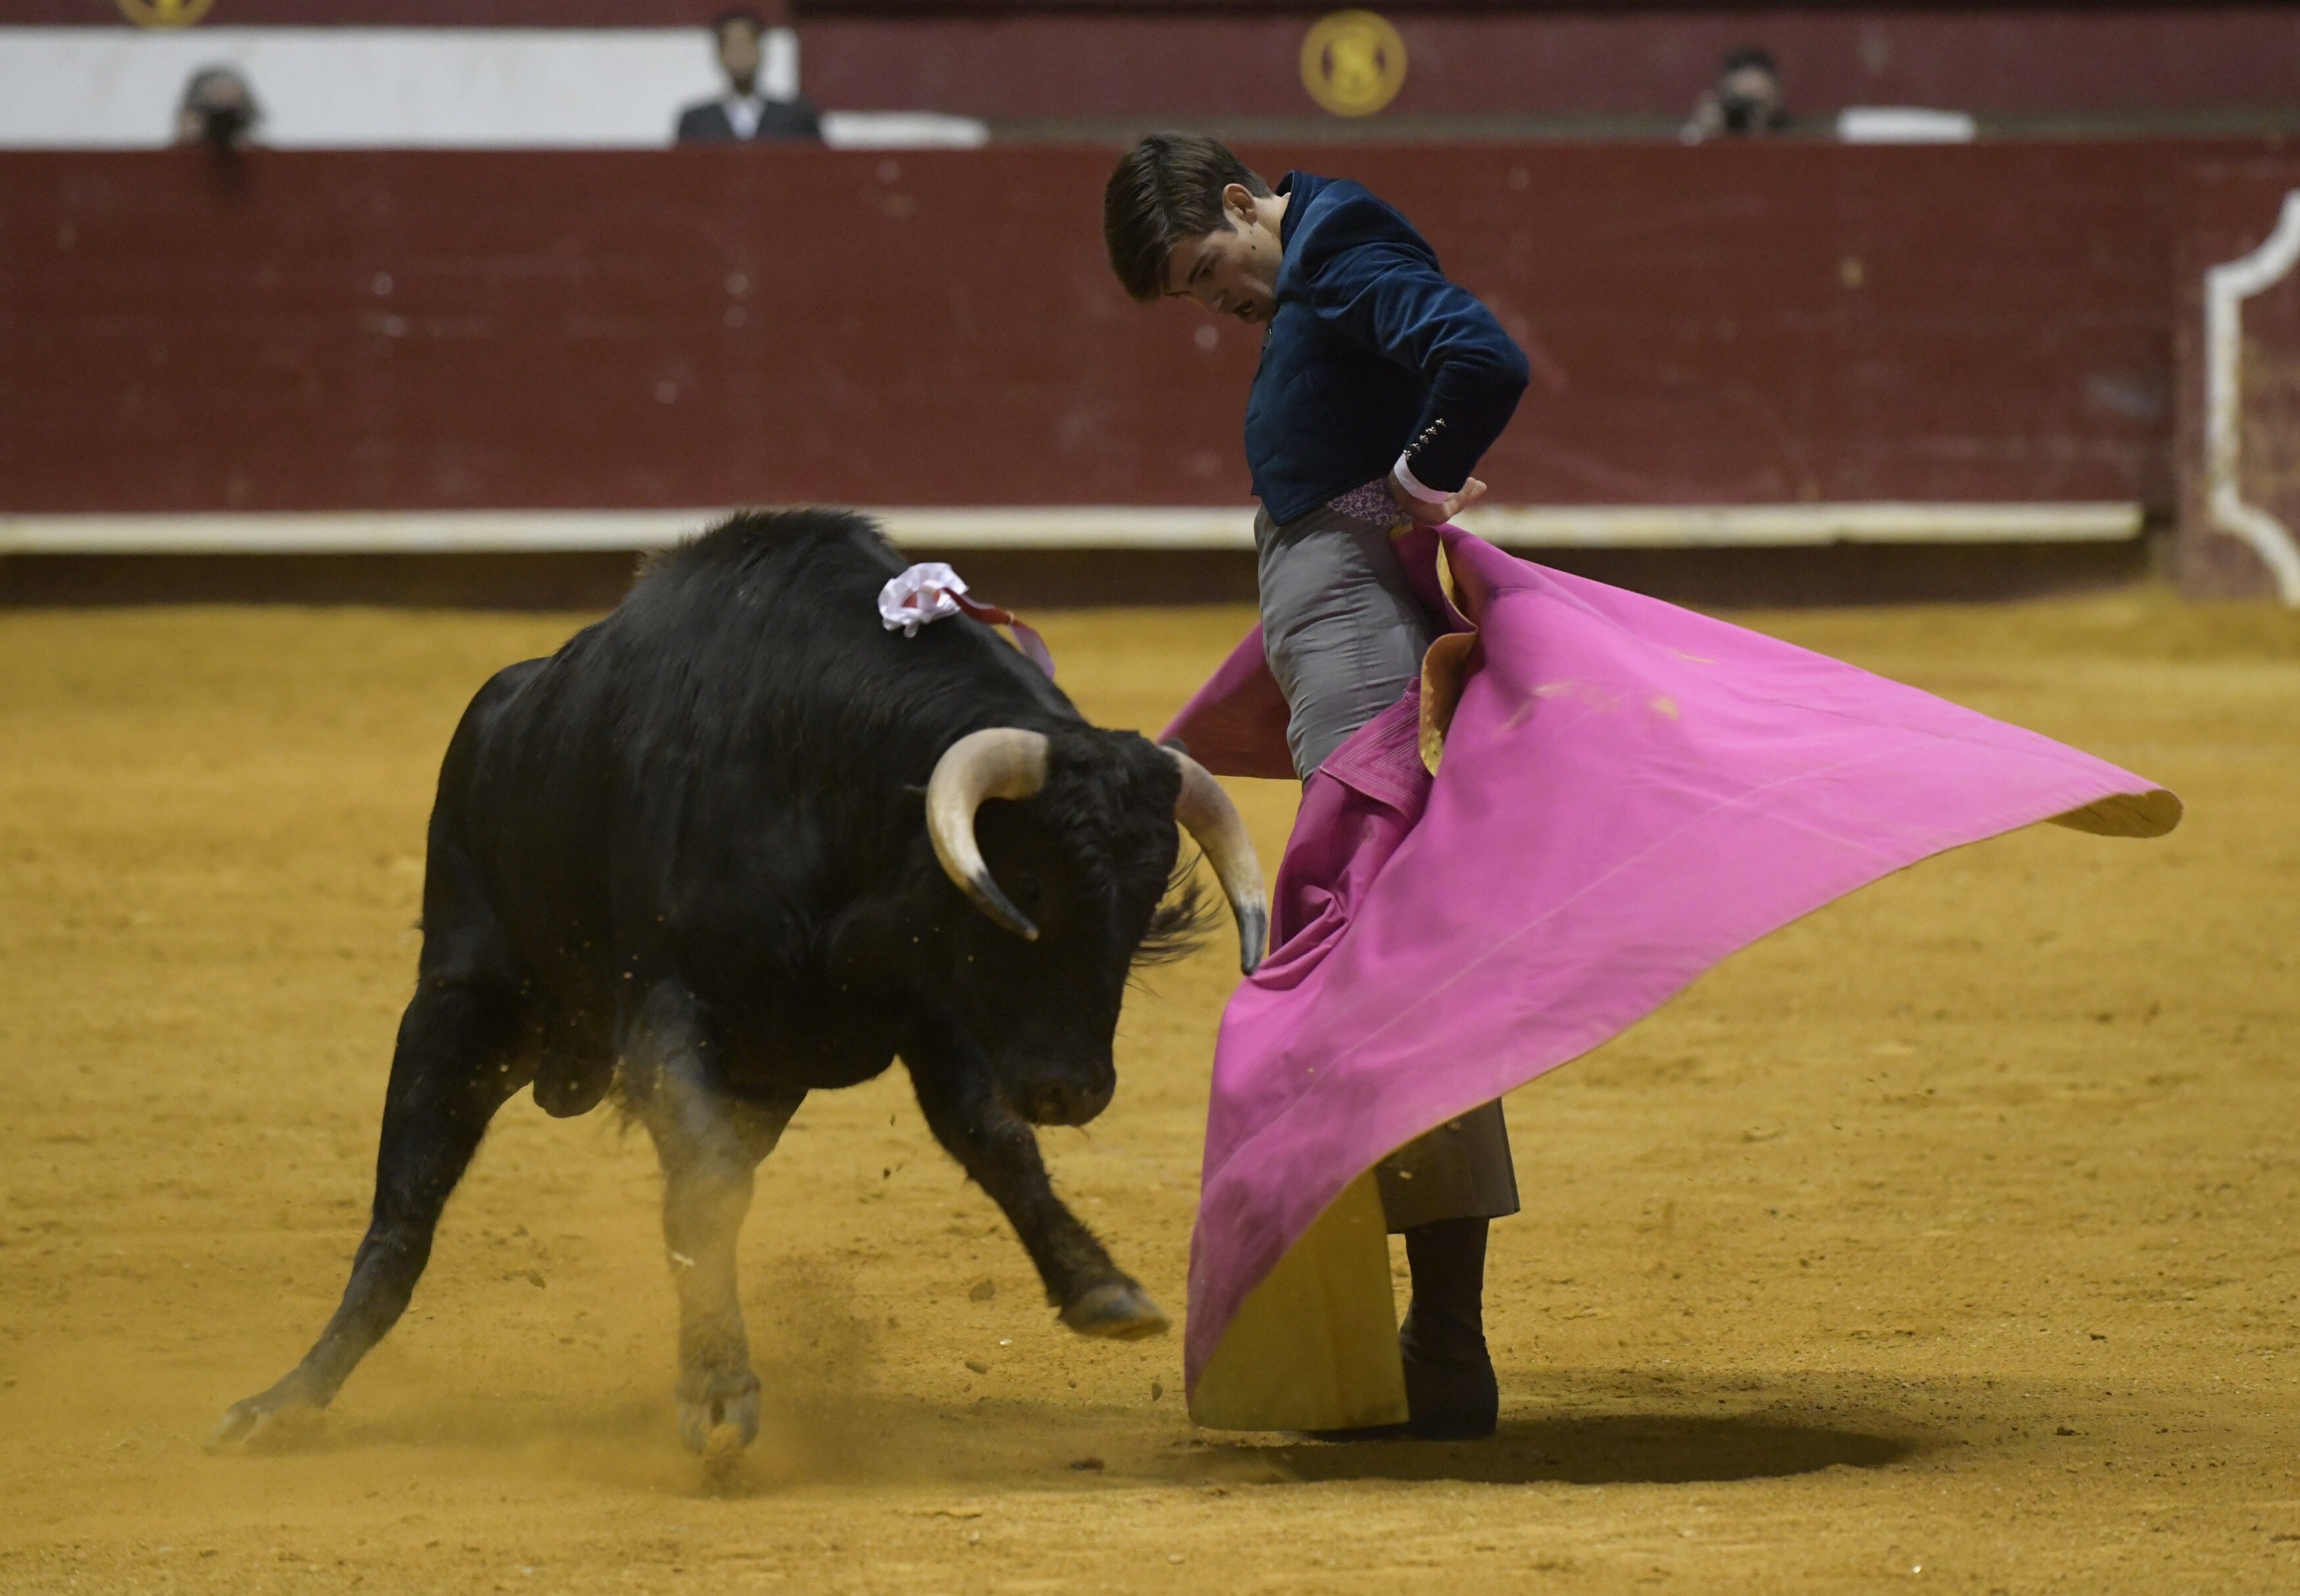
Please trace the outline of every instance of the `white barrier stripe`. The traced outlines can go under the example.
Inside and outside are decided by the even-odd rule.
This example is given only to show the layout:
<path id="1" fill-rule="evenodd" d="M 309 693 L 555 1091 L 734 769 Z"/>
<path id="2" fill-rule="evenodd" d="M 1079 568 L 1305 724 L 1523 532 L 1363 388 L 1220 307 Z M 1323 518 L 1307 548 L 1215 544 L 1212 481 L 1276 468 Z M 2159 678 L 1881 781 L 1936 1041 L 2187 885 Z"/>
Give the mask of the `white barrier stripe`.
<path id="1" fill-rule="evenodd" d="M 0 515 L 0 554 L 564 553 L 640 551 L 670 547 L 714 523 L 725 511 L 695 509 L 670 511 L 488 511 L 396 512 Z M 1864 503 L 1723 506 L 1482 506 L 1462 516 L 1464 527 L 1503 546 L 1616 548 L 1809 546 L 1839 544 L 2109 543 L 2137 538 L 2144 522 L 2140 505 L 2125 503 Z M 896 542 L 908 546 L 990 550 L 1247 550 L 1253 548 L 1252 512 L 1238 507 L 1036 506 L 968 508 L 891 508 L 871 511 Z"/>
<path id="2" fill-rule="evenodd" d="M 2001 543 L 2123 541 L 2138 537 L 2145 514 L 2138 503 L 1871 503 L 1715 506 L 1498 507 L 1464 511 L 1461 524 L 1490 541 L 1505 545 L 1618 547 L 1785 546 L 1858 543 Z"/>

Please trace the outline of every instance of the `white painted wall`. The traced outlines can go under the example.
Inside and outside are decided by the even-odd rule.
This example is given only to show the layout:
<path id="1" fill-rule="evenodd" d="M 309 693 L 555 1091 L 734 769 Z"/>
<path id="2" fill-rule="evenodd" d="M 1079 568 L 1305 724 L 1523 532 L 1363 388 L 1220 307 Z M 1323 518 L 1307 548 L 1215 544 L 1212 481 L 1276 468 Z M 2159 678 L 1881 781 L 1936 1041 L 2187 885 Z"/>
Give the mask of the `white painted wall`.
<path id="1" fill-rule="evenodd" d="M 1838 114 L 1836 125 L 1838 139 L 1848 144 L 1921 144 L 1971 143 L 1979 137 L 1976 119 L 1969 112 L 1921 108 L 1856 106 L 1845 108 Z"/>
<path id="2" fill-rule="evenodd" d="M 231 64 L 248 79 L 265 114 L 261 141 L 274 147 L 654 147 L 670 144 L 679 107 L 724 92 L 708 29 L 243 29 L 205 26 L 182 30 L 0 27 L 0 147 L 136 148 L 168 144 L 186 79 L 204 65 Z M 770 32 L 761 79 L 769 95 L 786 97 L 798 87 L 798 41 L 788 29 Z"/>

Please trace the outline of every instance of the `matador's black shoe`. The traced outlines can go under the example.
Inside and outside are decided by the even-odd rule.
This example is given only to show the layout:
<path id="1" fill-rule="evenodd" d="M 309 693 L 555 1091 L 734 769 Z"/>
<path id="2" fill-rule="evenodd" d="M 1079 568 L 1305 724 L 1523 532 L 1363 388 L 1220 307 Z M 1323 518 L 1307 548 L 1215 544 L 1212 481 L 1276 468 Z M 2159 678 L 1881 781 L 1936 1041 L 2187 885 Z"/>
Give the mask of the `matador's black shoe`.
<path id="1" fill-rule="evenodd" d="M 1482 1335 L 1417 1306 L 1410 1310 L 1399 1338 L 1409 1415 L 1407 1422 L 1311 1433 L 1316 1439 L 1331 1442 L 1417 1440 L 1463 1441 L 1491 1438 L 1497 1431 L 1499 1387 Z"/>
<path id="2" fill-rule="evenodd" d="M 1405 1424 L 1320 1434 L 1322 1440 L 1413 1439 L 1471 1440 L 1489 1438 L 1497 1432 L 1498 1386 L 1482 1330 L 1482 1300 L 1487 1220 L 1473 1218 L 1435 1221 L 1404 1231 L 1413 1296 L 1399 1337 L 1410 1417 Z"/>
<path id="3" fill-rule="evenodd" d="M 1498 1420 L 1498 1389 L 1496 1375 L 1481 1332 L 1422 1311 L 1418 1304 L 1408 1315 L 1399 1338 L 1410 1417 L 1402 1432 L 1413 1439 L 1479 1440 L 1495 1435 Z"/>

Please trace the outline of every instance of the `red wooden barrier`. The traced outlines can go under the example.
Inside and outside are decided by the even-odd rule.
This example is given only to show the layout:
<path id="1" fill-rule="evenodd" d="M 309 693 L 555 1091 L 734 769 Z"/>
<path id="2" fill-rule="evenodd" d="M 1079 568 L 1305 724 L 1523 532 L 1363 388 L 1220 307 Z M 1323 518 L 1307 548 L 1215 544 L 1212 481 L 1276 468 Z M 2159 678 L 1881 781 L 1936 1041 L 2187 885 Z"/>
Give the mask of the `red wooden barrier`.
<path id="1" fill-rule="evenodd" d="M 896 157 L 809 150 L 690 150 L 662 154 L 256 154 L 227 169 L 201 153 L 0 154 L 0 511 L 663 505 L 801 500 L 890 504 L 1227 503 L 1247 495 L 1238 434 L 1256 337 L 1179 305 L 1141 309 L 1122 298 L 1102 260 L 1097 208 L 1112 148 L 1012 148 Z M 2074 144 L 1952 147 L 1321 146 L 1292 153 L 1312 168 L 1362 178 L 1421 222 L 1455 275 L 1491 302 L 1532 354 L 1536 385 L 1484 471 L 1503 503 L 1660 503 L 1888 499 L 2171 501 L 2171 251 L 2189 166 L 2229 145 Z M 1274 177 L 1289 153 L 1246 151 Z"/>

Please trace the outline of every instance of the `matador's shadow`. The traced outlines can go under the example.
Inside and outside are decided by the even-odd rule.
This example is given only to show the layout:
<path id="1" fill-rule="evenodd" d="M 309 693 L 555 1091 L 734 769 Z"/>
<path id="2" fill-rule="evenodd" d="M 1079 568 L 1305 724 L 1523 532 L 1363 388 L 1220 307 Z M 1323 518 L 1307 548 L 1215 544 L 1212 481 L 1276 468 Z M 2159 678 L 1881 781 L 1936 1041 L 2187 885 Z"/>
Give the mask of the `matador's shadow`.
<path id="1" fill-rule="evenodd" d="M 1796 1424 L 1759 1416 L 1716 1417 L 1633 1413 L 1505 1420 L 1495 1439 L 1476 1442 L 1380 1441 L 1221 1446 L 1199 1454 L 1208 1476 L 1234 1474 L 1249 1459 L 1270 1466 L 1288 1478 L 1306 1482 L 1380 1479 L 1495 1484 L 1684 1484 L 1782 1477 L 1842 1467 L 1875 1469 L 1919 1451 L 1921 1442 L 1907 1437 Z"/>

